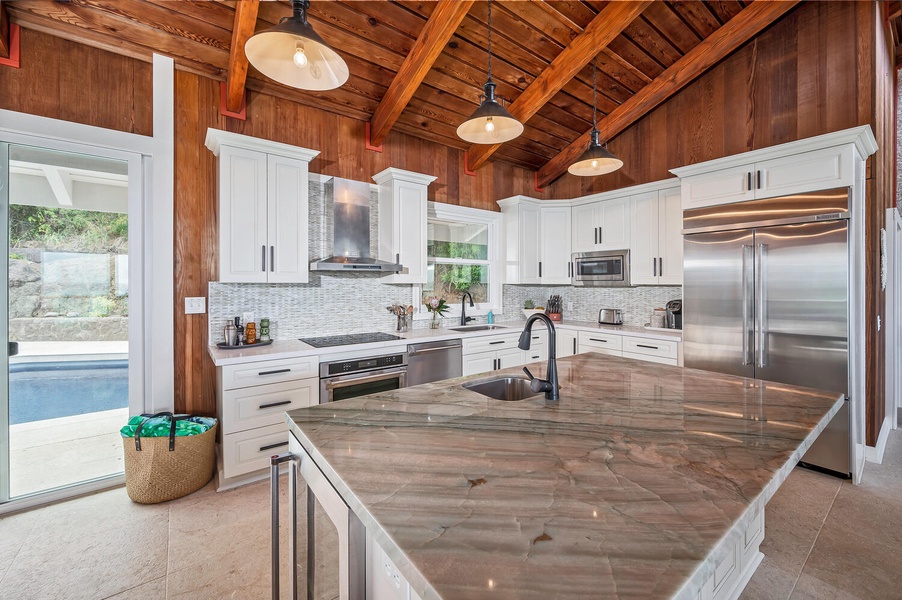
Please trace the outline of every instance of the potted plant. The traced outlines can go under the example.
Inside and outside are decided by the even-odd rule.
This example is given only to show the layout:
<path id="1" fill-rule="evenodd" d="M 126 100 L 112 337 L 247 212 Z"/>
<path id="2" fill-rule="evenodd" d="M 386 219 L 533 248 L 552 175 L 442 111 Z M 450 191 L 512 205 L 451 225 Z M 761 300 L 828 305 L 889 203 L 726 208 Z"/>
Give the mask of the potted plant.
<path id="1" fill-rule="evenodd" d="M 529 318 L 532 314 L 544 312 L 544 307 L 536 307 L 532 300 L 526 300 L 523 307 L 522 311 L 525 317 Z"/>
<path id="2" fill-rule="evenodd" d="M 430 327 L 433 329 L 437 329 L 439 327 L 438 318 L 443 316 L 450 309 L 444 298 L 432 297 L 426 304 L 427 309 L 432 315 L 432 319 Z"/>

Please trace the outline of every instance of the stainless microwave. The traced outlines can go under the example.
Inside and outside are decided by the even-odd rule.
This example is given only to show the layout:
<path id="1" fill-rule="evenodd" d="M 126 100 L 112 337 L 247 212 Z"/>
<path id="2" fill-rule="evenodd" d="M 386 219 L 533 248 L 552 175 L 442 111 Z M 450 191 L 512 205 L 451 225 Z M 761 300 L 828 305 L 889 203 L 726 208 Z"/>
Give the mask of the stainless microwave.
<path id="1" fill-rule="evenodd" d="M 613 251 L 574 253 L 572 256 L 574 268 L 573 275 L 573 285 L 591 287 L 629 287 L 630 281 L 629 250 L 617 250 Z"/>

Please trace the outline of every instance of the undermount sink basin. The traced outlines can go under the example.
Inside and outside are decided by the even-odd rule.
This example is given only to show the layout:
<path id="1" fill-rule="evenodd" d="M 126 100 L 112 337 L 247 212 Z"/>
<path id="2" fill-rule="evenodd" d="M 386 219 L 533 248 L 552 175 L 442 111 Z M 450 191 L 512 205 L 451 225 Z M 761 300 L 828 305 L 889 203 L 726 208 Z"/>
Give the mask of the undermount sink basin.
<path id="1" fill-rule="evenodd" d="M 447 328 L 454 331 L 460 331 L 464 332 L 469 331 L 482 331 L 509 328 L 505 326 L 491 324 L 484 324 L 480 325 L 472 325 L 452 327 Z"/>
<path id="2" fill-rule="evenodd" d="M 530 387 L 528 379 L 517 377 L 505 377 L 496 379 L 470 382 L 463 384 L 463 387 L 488 397 L 504 401 L 518 401 L 541 394 L 543 392 L 534 392 Z"/>

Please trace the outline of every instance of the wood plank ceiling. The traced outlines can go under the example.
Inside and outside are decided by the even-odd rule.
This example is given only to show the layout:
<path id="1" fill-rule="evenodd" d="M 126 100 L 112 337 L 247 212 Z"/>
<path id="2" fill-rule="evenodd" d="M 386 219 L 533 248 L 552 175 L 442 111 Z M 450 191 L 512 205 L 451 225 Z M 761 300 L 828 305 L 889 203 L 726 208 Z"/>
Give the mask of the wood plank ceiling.
<path id="1" fill-rule="evenodd" d="M 486 75 L 487 7 L 485 0 L 473 2 L 464 15 L 455 15 L 453 31 L 441 31 L 441 18 L 426 26 L 434 11 L 455 9 L 435 0 L 312 0 L 308 17 L 316 30 L 348 63 L 351 79 L 341 88 L 322 93 L 290 89 L 265 78 L 251 66 L 244 75 L 232 49 L 233 40 L 245 40 L 256 11 L 256 32 L 268 28 L 291 13 L 288 1 L 218 0 L 73 0 L 65 1 L 4 2 L 13 23 L 148 61 L 155 51 L 173 57 L 178 68 L 228 82 L 229 106 L 236 110 L 242 82 L 251 90 L 279 96 L 374 124 L 381 140 L 392 129 L 471 152 L 470 165 L 479 166 L 489 157 L 540 172 L 537 181 L 544 185 L 559 176 L 587 138 L 592 125 L 592 57 L 598 57 L 598 117 L 601 124 L 609 114 L 629 115 L 601 132 L 613 137 L 717 61 L 686 58 L 687 54 L 723 57 L 790 9 L 796 2 L 751 2 L 747 0 L 662 1 L 625 3 L 596 0 L 500 0 L 493 3 L 493 75 L 498 92 L 526 122 L 523 136 L 499 146 L 471 147 L 456 136 L 456 128 L 476 107 Z M 404 60 L 412 52 L 433 63 L 426 71 Z M 691 77 L 679 77 L 680 65 L 690 60 L 696 70 Z M 706 46 L 705 41 L 722 28 L 731 33 L 717 36 Z M 403 85 L 408 77 L 422 80 L 419 85 Z M 428 48 L 430 40 L 438 40 L 442 51 Z"/>

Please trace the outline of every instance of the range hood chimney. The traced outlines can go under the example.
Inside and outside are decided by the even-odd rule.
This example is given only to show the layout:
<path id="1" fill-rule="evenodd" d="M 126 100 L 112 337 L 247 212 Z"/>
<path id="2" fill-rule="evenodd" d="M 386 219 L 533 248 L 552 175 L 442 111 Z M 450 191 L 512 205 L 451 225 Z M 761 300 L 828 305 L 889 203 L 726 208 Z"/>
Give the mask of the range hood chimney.
<path id="1" fill-rule="evenodd" d="M 326 258 L 311 261 L 309 269 L 321 271 L 370 272 L 399 272 L 403 269 L 402 265 L 373 258 L 370 249 L 370 184 L 339 178 L 333 178 L 326 186 L 326 198 L 331 197 L 333 201 L 332 230 L 332 246 L 330 255 Z"/>

